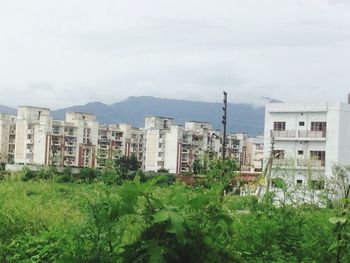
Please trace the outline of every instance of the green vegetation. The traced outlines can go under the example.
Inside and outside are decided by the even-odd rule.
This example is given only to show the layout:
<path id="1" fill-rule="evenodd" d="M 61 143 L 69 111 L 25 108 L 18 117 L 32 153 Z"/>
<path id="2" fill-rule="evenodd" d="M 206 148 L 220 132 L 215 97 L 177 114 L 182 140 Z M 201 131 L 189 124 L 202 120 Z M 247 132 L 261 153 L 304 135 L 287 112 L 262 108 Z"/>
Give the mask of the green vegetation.
<path id="1" fill-rule="evenodd" d="M 52 166 L 37 172 L 32 172 L 27 169 L 17 173 L 2 172 L 0 184 L 0 262 L 328 262 L 350 262 L 350 242 L 348 201 L 349 195 L 325 208 L 308 205 L 290 206 L 285 204 L 278 207 L 273 205 L 269 197 L 259 201 L 254 197 L 242 197 L 232 194 L 224 195 L 224 189 L 230 189 L 230 183 L 227 178 L 233 177 L 232 170 L 233 162 L 213 161 L 204 173 L 204 179 L 198 186 L 189 186 L 169 180 L 171 175 L 165 174 L 151 177 L 137 171 L 123 173 L 112 164 L 101 170 L 84 169 L 74 176 L 68 168 L 59 174 Z"/>

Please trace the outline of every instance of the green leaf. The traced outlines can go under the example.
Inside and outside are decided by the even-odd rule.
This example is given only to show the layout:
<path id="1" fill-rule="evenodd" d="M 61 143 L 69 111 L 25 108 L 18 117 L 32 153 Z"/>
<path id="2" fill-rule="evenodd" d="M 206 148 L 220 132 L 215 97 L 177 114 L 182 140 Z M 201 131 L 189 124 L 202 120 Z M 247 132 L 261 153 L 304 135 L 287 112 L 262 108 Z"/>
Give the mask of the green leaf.
<path id="1" fill-rule="evenodd" d="M 156 212 L 153 216 L 153 223 L 158 223 L 166 221 L 169 219 L 169 215 L 168 210 L 164 209 L 159 210 L 157 213 Z"/>
<path id="2" fill-rule="evenodd" d="M 341 224 L 345 224 L 347 220 L 346 218 L 340 217 L 331 217 L 330 219 L 329 217 L 329 222 L 332 224 L 336 224 L 340 223 Z"/>
<path id="3" fill-rule="evenodd" d="M 205 206 L 208 202 L 208 198 L 206 197 L 200 196 L 192 199 L 188 202 L 190 206 L 194 209 L 198 210 L 203 208 L 203 206 Z"/>

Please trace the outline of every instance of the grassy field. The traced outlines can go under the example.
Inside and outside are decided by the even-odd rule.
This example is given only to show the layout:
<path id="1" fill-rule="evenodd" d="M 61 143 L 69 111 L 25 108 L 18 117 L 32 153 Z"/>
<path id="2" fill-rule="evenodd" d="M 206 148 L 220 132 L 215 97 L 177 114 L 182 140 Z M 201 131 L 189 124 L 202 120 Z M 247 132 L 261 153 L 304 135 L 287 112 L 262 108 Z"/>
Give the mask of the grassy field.
<path id="1" fill-rule="evenodd" d="M 245 198 L 237 196 L 222 196 L 222 187 L 213 185 L 209 188 L 184 186 L 179 184 L 162 185 L 155 179 L 145 183 L 126 181 L 121 186 L 107 185 L 100 183 L 58 183 L 53 180 L 45 180 L 34 182 L 25 182 L 13 180 L 0 180 L 0 262 L 349 262 L 349 232 L 347 224 L 340 230 L 341 223 L 330 223 L 340 214 L 337 207 L 322 209 L 308 206 L 296 207 L 276 207 L 267 202 L 259 202 L 254 198 Z M 347 213 L 341 217 L 349 221 Z"/>

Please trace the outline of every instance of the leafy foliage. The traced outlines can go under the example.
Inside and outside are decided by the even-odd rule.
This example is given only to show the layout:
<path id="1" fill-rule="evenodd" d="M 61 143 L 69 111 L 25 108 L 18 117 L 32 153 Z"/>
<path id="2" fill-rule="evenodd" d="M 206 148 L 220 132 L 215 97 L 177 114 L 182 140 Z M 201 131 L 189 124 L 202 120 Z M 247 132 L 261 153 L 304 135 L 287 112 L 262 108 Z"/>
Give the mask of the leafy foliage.
<path id="1" fill-rule="evenodd" d="M 314 206 L 285 204 L 278 207 L 267 199 L 259 200 L 254 197 L 243 197 L 231 194 L 222 195 L 234 174 L 234 163 L 217 161 L 209 164 L 204 183 L 196 187 L 188 186 L 178 183 L 169 183 L 169 174 L 154 176 L 146 176 L 140 171 L 135 172 L 133 179 L 123 179 L 121 172 L 111 164 L 101 170 L 86 169 L 74 176 L 68 168 L 61 174 L 51 168 L 32 174 L 25 170 L 16 175 L 4 176 L 4 180 L 0 181 L 0 262 L 346 262 L 350 262 L 348 196 L 341 199 L 330 208 L 319 208 Z"/>

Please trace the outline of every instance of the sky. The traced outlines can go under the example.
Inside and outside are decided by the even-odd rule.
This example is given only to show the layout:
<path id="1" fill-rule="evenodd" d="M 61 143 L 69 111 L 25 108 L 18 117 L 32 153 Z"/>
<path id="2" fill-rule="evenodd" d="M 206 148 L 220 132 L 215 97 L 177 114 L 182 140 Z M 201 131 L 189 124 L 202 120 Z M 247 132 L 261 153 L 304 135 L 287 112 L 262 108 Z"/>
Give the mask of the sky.
<path id="1" fill-rule="evenodd" d="M 109 104 L 123 100 L 130 96 L 148 96 L 205 101 L 222 101 L 222 90 L 227 90 L 229 102 L 260 104 L 264 96 L 288 102 L 345 102 L 350 91 L 350 0 L 149 0 L 130 0 L 126 1 L 112 0 L 0 0 L 0 104 L 9 106 L 28 105 L 48 107 L 52 109 L 95 101 Z"/>

